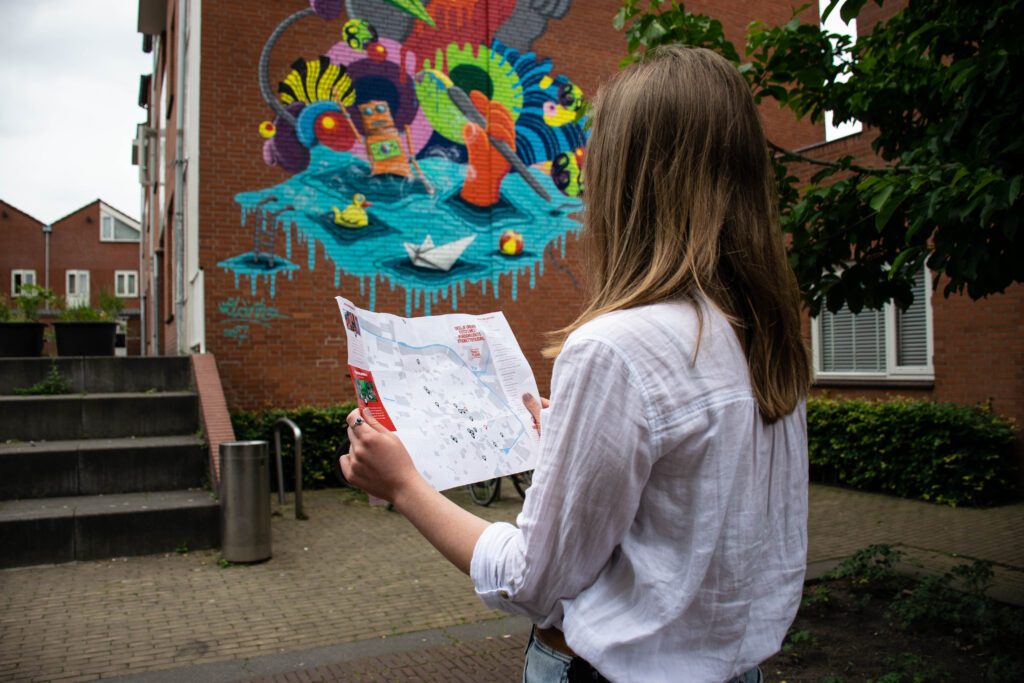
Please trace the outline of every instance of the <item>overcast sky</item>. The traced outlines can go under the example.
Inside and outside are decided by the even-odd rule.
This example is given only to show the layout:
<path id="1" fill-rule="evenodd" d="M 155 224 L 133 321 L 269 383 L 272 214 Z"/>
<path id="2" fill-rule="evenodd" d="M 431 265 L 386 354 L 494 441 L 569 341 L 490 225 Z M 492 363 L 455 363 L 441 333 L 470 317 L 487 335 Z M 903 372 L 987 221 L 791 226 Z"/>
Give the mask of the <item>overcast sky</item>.
<path id="1" fill-rule="evenodd" d="M 131 145 L 137 124 L 145 119 L 145 111 L 137 106 L 140 74 L 151 72 L 152 56 L 141 52 L 141 36 L 137 31 L 137 0 L 0 0 L 0 198 L 42 221 L 51 222 L 98 198 L 135 218 L 139 218 L 140 191 L 136 167 L 131 165 Z"/>

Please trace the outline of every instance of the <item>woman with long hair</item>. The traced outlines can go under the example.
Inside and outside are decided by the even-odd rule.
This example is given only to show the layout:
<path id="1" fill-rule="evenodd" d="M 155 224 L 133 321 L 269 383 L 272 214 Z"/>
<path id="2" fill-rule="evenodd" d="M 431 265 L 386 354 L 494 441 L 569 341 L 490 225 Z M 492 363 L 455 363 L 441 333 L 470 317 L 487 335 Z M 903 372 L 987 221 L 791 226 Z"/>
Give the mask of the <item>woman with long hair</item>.
<path id="1" fill-rule="evenodd" d="M 799 605 L 806 562 L 807 456 L 805 397 L 809 384 L 809 362 L 801 334 L 799 292 L 788 263 L 779 227 L 768 147 L 748 87 L 733 65 L 709 50 L 673 47 L 656 50 L 606 83 L 597 94 L 584 171 L 586 190 L 582 247 L 589 287 L 584 309 L 545 352 L 555 357 L 550 404 L 525 397 L 542 433 L 537 467 L 517 525 L 486 522 L 435 492 L 415 470 L 400 440 L 359 410 L 349 416 L 351 451 L 340 461 L 347 479 L 392 503 L 452 562 L 471 577 L 485 604 L 529 617 L 535 625 L 525 663 L 524 681 L 600 680 L 627 681 L 759 681 L 759 664 L 778 650 Z"/>

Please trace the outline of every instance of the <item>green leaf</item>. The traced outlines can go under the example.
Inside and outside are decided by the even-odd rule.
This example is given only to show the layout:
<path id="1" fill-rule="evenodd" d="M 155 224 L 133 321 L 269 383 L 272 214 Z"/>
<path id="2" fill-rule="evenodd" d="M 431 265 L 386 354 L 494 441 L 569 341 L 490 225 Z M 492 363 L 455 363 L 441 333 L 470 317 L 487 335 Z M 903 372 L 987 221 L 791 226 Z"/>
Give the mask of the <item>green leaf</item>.
<path id="1" fill-rule="evenodd" d="M 915 249 L 906 249 L 898 254 L 891 267 L 888 274 L 889 280 L 893 280 L 897 275 L 904 264 L 912 255 L 919 253 L 919 250 Z"/>
<path id="2" fill-rule="evenodd" d="M 1012 207 L 1020 193 L 1022 175 L 1017 175 L 1012 178 L 1009 185 L 1008 202 Z"/>
<path id="3" fill-rule="evenodd" d="M 841 0 L 830 0 L 829 4 L 822 13 L 820 18 L 822 23 L 824 23 L 834 10 Z"/>
<path id="4" fill-rule="evenodd" d="M 869 203 L 870 207 L 876 212 L 880 212 L 894 191 L 894 187 L 891 183 L 884 187 L 872 197 Z"/>
<path id="5" fill-rule="evenodd" d="M 847 0 L 840 10 L 840 16 L 844 22 L 848 24 L 857 17 L 864 4 L 866 4 L 866 0 Z"/>
<path id="6" fill-rule="evenodd" d="M 647 45 L 654 45 L 658 44 L 659 39 L 666 35 L 667 31 L 658 19 L 654 18 L 644 31 L 644 38 Z"/>
<path id="7" fill-rule="evenodd" d="M 617 30 L 622 30 L 625 23 L 626 17 L 626 8 L 622 7 L 614 16 L 612 22 L 613 27 Z"/>

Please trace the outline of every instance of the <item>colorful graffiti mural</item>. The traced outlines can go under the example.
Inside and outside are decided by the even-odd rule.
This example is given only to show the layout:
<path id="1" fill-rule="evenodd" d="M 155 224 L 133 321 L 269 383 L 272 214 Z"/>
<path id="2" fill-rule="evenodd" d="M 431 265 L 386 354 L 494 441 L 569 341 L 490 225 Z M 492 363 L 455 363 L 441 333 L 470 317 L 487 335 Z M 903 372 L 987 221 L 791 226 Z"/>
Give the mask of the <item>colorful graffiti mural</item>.
<path id="1" fill-rule="evenodd" d="M 284 19 L 266 41 L 259 63 L 259 87 L 274 118 L 252 124 L 263 141 L 262 160 L 292 175 L 273 187 L 237 194 L 243 225 L 252 232 L 253 249 L 218 264 L 234 274 L 237 289 L 248 285 L 253 296 L 263 281 L 275 297 L 278 273 L 291 277 L 301 266 L 293 261 L 293 238 L 307 245 L 307 269 L 315 270 L 318 244 L 334 268 L 335 288 L 343 274 L 359 278 L 361 292 L 375 309 L 377 285 L 405 288 L 406 316 L 447 299 L 455 310 L 468 285 L 500 298 L 504 276 L 508 295 L 515 299 L 521 277 L 533 288 L 544 269 L 545 253 L 564 252 L 566 236 L 580 229 L 572 214 L 581 208 L 581 168 L 586 139 L 583 94 L 578 86 L 528 49 L 550 20 L 564 16 L 570 0 L 537 3 L 526 0 L 435 0 L 426 6 L 418 0 L 311 0 L 311 6 Z M 267 67 L 274 44 L 297 21 L 337 22 L 339 41 L 315 57 L 298 57 L 273 92 Z"/>

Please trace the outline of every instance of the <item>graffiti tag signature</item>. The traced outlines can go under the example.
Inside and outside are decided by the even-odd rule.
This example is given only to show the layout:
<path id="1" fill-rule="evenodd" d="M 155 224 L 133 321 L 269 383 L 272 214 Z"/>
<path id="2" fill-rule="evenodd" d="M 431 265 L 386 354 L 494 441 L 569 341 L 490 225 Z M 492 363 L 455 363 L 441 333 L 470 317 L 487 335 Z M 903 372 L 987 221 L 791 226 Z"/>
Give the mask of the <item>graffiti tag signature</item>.
<path id="1" fill-rule="evenodd" d="M 230 323 L 223 331 L 224 336 L 240 343 L 248 338 L 251 325 L 259 325 L 265 328 L 269 327 L 272 321 L 278 319 L 289 318 L 275 307 L 266 305 L 263 299 L 256 301 L 249 301 L 240 297 L 232 297 L 218 304 L 218 311 L 226 317 L 219 322 L 223 324 Z"/>

